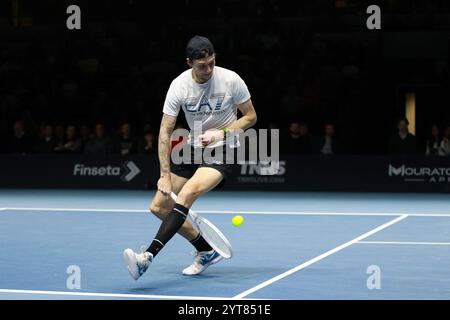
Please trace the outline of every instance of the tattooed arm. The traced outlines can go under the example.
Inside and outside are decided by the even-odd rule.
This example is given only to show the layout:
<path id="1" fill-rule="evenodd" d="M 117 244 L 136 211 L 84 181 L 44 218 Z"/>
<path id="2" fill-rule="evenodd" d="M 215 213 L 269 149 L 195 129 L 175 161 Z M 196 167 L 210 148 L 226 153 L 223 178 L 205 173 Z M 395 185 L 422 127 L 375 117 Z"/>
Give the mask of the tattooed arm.
<path id="1" fill-rule="evenodd" d="M 171 137 L 173 130 L 175 126 L 177 117 L 164 114 L 161 122 L 158 143 L 158 150 L 160 165 L 160 178 L 158 181 L 158 190 L 164 194 L 169 195 L 172 189 L 170 177 L 170 167 L 171 145 Z"/>

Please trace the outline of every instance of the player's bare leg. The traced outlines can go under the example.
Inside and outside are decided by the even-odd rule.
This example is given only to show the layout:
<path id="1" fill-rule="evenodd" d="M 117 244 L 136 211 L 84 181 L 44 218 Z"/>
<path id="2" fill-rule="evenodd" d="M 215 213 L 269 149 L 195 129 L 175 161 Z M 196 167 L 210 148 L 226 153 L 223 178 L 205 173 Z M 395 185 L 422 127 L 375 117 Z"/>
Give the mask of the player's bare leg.
<path id="1" fill-rule="evenodd" d="M 219 171 L 213 168 L 207 167 L 202 167 L 197 169 L 193 176 L 189 180 L 185 182 L 178 194 L 178 199 L 176 203 L 169 206 L 169 203 L 163 202 L 161 197 L 165 197 L 166 195 L 157 196 L 161 199 L 160 204 L 164 203 L 166 211 L 169 207 L 173 209 L 166 215 L 156 236 L 147 251 L 151 253 L 154 258 L 164 246 L 180 229 L 185 223 L 186 227 L 183 231 L 184 235 L 192 242 L 193 237 L 198 237 L 198 232 L 192 228 L 190 223 L 186 224 L 188 214 L 190 208 L 193 203 L 199 196 L 212 189 L 222 181 L 223 177 Z M 201 246 L 205 249 L 212 250 L 203 238 L 204 245 Z M 157 209 L 155 203 L 153 209 Z M 161 209 L 158 211 L 162 216 Z M 168 201 L 172 201 L 170 197 Z"/>
<path id="2" fill-rule="evenodd" d="M 196 170 L 194 175 L 186 182 L 178 194 L 177 201 L 180 204 L 188 208 L 190 208 L 195 201 L 203 194 L 213 189 L 222 181 L 223 177 L 221 173 L 217 170 L 213 168 L 207 167 L 201 167 Z"/>
<path id="3" fill-rule="evenodd" d="M 195 201 L 203 194 L 211 190 L 221 182 L 222 178 L 222 174 L 218 171 L 212 168 L 206 167 L 200 167 L 183 187 L 179 193 L 177 199 L 177 203 L 189 208 L 190 208 Z M 182 271 L 183 274 L 191 276 L 200 274 L 210 266 L 222 260 L 222 258 L 216 251 L 211 248 L 202 250 L 198 250 L 193 263 Z"/>
<path id="4" fill-rule="evenodd" d="M 137 254 L 130 249 L 124 250 L 124 258 L 127 264 L 130 275 L 136 280 L 145 272 L 157 254 L 172 237 L 186 224 L 182 234 L 189 240 L 194 235 L 194 239 L 190 241 L 196 248 L 200 247 L 205 249 L 199 249 L 193 265 L 183 270 L 183 274 L 190 275 L 198 274 L 205 270 L 209 265 L 216 263 L 222 259 L 220 255 L 210 247 L 210 246 L 192 226 L 186 219 L 190 207 L 197 198 L 204 193 L 212 189 L 222 181 L 223 177 L 221 173 L 215 169 L 211 168 L 199 168 L 189 180 L 185 181 L 181 178 L 171 174 L 172 191 L 176 191 L 181 188 L 178 194 L 179 199 L 175 205 L 169 196 L 168 197 L 159 192 L 152 203 L 151 210 L 155 212 L 163 221 L 156 236 L 147 250 L 141 254 Z M 172 208 L 169 213 L 163 213 Z M 183 204 L 190 205 L 187 207 Z"/>
<path id="5" fill-rule="evenodd" d="M 131 249 L 126 249 L 123 253 L 124 260 L 126 261 L 128 270 L 131 276 L 136 280 L 146 271 L 153 259 L 153 256 L 147 252 L 136 253 Z M 150 211 L 156 216 L 162 220 L 172 211 L 174 204 L 171 198 L 163 195 L 160 191 L 157 191 L 155 196 L 151 204 Z M 184 225 L 180 228 L 179 233 L 189 241 L 195 238 L 198 233 L 187 220 Z M 188 180 L 188 179 L 171 174 L 171 178 L 172 190 L 175 192 L 179 192 L 184 185 Z"/>
<path id="6" fill-rule="evenodd" d="M 159 191 L 157 191 L 153 199 L 150 207 L 150 211 L 157 217 L 161 220 L 164 220 L 167 215 L 173 210 L 174 204 L 173 200 L 168 196 L 164 195 Z M 198 231 L 195 230 L 190 222 L 186 220 L 178 231 L 178 233 L 186 239 L 186 240 L 191 241 L 198 236 Z M 169 175 L 171 176 L 172 190 L 177 195 L 189 179 L 183 178 L 172 173 Z"/>

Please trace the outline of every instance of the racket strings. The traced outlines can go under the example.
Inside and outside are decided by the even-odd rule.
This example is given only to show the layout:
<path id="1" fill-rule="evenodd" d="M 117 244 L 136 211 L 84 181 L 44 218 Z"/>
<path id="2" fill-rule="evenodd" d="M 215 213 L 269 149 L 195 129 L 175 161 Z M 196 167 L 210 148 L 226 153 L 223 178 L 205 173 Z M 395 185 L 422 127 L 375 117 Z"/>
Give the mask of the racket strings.
<path id="1" fill-rule="evenodd" d="M 201 221 L 197 221 L 200 230 L 203 236 L 208 243 L 217 251 L 222 255 L 229 258 L 232 254 L 230 249 L 230 245 L 224 238 L 224 236 L 219 234 L 217 230 L 216 230 L 211 226 L 203 221 L 199 220 Z"/>

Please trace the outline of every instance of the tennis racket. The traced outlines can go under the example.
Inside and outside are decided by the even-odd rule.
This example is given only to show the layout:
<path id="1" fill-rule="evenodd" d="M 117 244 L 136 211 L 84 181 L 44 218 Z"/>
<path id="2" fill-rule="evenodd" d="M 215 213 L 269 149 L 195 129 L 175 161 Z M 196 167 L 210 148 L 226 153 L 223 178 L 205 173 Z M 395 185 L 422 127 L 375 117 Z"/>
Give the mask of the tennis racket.
<path id="1" fill-rule="evenodd" d="M 204 238 L 212 248 L 216 251 L 223 257 L 227 259 L 231 258 L 233 254 L 231 244 L 223 234 L 217 227 L 204 217 L 200 216 L 195 212 L 189 208 L 189 212 L 188 216 L 190 221 L 194 227 Z M 171 191 L 170 197 L 176 202 L 177 196 Z"/>

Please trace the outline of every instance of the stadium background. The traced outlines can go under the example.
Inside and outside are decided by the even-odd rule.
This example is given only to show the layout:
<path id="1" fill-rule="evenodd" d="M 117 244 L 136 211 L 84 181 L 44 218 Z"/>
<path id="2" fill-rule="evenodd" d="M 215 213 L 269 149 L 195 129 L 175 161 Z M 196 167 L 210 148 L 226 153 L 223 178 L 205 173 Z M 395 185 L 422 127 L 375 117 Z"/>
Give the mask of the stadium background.
<path id="1" fill-rule="evenodd" d="M 171 80 L 186 68 L 184 50 L 187 40 L 197 33 L 211 38 L 218 52 L 217 65 L 237 71 L 248 85 L 258 116 L 257 128 L 276 128 L 280 130 L 283 174 L 265 177 L 263 165 L 237 167 L 232 177 L 218 188 L 233 190 L 372 191 L 398 191 L 449 192 L 448 154 L 432 148 L 450 137 L 450 110 L 447 97 L 450 81 L 448 47 L 450 27 L 450 6 L 444 1 L 301 1 L 217 1 L 213 4 L 202 1 L 171 1 L 154 3 L 146 1 L 33 1 L 13 0 L 0 3 L 0 186 L 22 188 L 114 188 L 153 189 L 158 175 L 157 137 L 164 99 Z M 409 128 L 415 137 L 413 148 L 397 149 L 389 143 L 397 133 L 397 120 L 404 116 L 411 97 L 415 108 L 415 123 Z M 82 30 L 68 30 L 66 8 L 72 4 L 81 6 Z M 366 8 L 372 4 L 381 6 L 381 30 L 368 30 Z M 115 167 L 117 174 L 88 176 L 74 173 L 77 165 L 100 168 Z M 333 125 L 333 154 L 322 153 L 326 125 Z M 430 136 L 433 124 L 440 130 L 437 139 Z M 180 117 L 180 126 L 185 126 L 184 117 Z M 68 126 L 75 134 L 68 137 Z"/>

